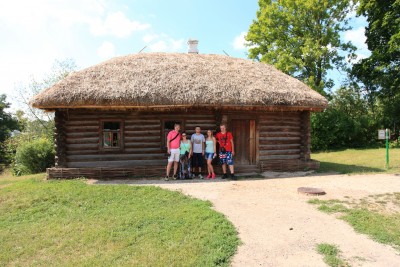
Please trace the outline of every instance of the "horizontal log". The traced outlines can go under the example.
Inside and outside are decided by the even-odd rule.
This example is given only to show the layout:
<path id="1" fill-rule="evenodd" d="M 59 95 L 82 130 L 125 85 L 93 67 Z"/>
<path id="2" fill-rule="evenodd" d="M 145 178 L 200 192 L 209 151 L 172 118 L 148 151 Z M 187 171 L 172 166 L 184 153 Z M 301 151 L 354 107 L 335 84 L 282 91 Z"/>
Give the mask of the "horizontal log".
<path id="1" fill-rule="evenodd" d="M 262 137 L 292 137 L 296 136 L 300 137 L 302 133 L 295 131 L 291 132 L 260 132 L 259 136 Z"/>
<path id="2" fill-rule="evenodd" d="M 69 120 L 71 121 L 66 121 L 65 125 L 67 126 L 65 127 L 80 126 L 84 125 L 87 126 L 98 126 L 100 125 L 100 121 L 96 120 Z"/>
<path id="3" fill-rule="evenodd" d="M 99 132 L 72 132 L 70 133 L 66 133 L 66 137 L 69 138 L 82 138 L 99 137 Z"/>
<path id="4" fill-rule="evenodd" d="M 291 149 L 300 148 L 301 145 L 299 144 L 270 144 L 268 145 L 259 145 L 259 150 L 276 150 L 287 149 Z"/>
<path id="5" fill-rule="evenodd" d="M 135 166 L 145 166 L 164 165 L 168 164 L 166 159 L 164 160 L 137 160 L 115 161 L 109 161 L 81 162 L 69 162 L 67 163 L 68 167 L 73 168 L 89 168 L 94 167 L 99 168 L 97 167 L 110 168 L 116 167 L 123 168 L 127 168 Z"/>
<path id="6" fill-rule="evenodd" d="M 135 159 L 139 160 L 146 159 L 162 159 L 166 157 L 164 153 L 159 153 L 153 154 L 147 153 L 145 154 L 106 154 L 84 155 L 73 155 L 67 156 L 67 160 L 70 162 L 83 161 L 106 161 L 125 160 L 130 160 Z"/>
<path id="7" fill-rule="evenodd" d="M 100 141 L 99 137 L 97 136 L 98 137 L 84 138 L 66 138 L 66 144 L 91 144 L 96 143 L 97 145 Z"/>
<path id="8" fill-rule="evenodd" d="M 277 141 L 284 140 L 289 141 L 298 140 L 302 139 L 298 136 L 293 136 L 289 137 L 259 137 L 259 140 L 262 141 Z"/>
<path id="9" fill-rule="evenodd" d="M 125 131 L 124 134 L 125 137 L 145 136 L 160 136 L 161 132 L 160 130 L 148 130 L 144 131 Z"/>
<path id="10" fill-rule="evenodd" d="M 134 142 L 145 142 L 158 141 L 158 143 L 161 139 L 162 138 L 158 135 L 159 136 L 142 136 L 128 137 L 124 137 L 124 141 L 125 143 Z"/>
<path id="11" fill-rule="evenodd" d="M 271 155 L 261 156 L 260 154 L 260 160 L 278 159 L 299 159 L 300 157 L 300 155 Z"/>
<path id="12" fill-rule="evenodd" d="M 133 131 L 142 130 L 157 130 L 161 129 L 161 125 L 159 124 L 151 124 L 147 125 L 125 125 L 125 130 L 135 130 Z"/>
<path id="13" fill-rule="evenodd" d="M 98 150 L 68 150 L 67 152 L 66 150 L 66 155 L 93 155 L 98 154 L 102 151 Z"/>
<path id="14" fill-rule="evenodd" d="M 262 145 L 278 145 L 287 144 L 296 145 L 300 145 L 301 140 L 259 140 L 259 144 Z"/>
<path id="15" fill-rule="evenodd" d="M 212 124 L 216 123 L 215 118 L 205 119 L 197 119 L 193 120 L 189 118 L 185 120 L 186 124 Z"/>
<path id="16" fill-rule="evenodd" d="M 260 132 L 266 131 L 264 132 L 279 131 L 283 132 L 294 131 L 300 131 L 301 127 L 299 126 L 290 126 L 284 125 L 280 126 L 259 126 Z"/>
<path id="17" fill-rule="evenodd" d="M 300 155 L 300 149 L 283 149 L 279 150 L 261 150 L 259 151 L 260 155 L 266 156 L 267 155 L 289 155 L 296 154 Z"/>
<path id="18" fill-rule="evenodd" d="M 143 119 L 139 118 L 137 119 L 126 119 L 125 122 L 126 125 L 131 124 L 159 124 L 161 123 L 160 119 Z"/>
<path id="19" fill-rule="evenodd" d="M 99 148 L 99 145 L 97 144 L 66 144 L 66 149 L 71 151 L 74 150 L 95 150 Z"/>
<path id="20" fill-rule="evenodd" d="M 293 121 L 281 120 L 278 120 L 274 121 L 265 121 L 259 122 L 259 125 L 262 126 L 301 126 L 301 122 L 299 121 Z"/>
<path id="21" fill-rule="evenodd" d="M 160 153 L 164 154 L 164 150 L 163 152 L 160 147 L 148 148 L 150 147 L 140 148 L 126 148 L 125 146 L 124 153 L 130 154 L 145 153 Z"/>
<path id="22" fill-rule="evenodd" d="M 157 147 L 159 148 L 161 146 L 161 142 L 157 141 L 153 142 L 126 142 L 126 139 L 124 145 L 125 149 L 128 148 L 146 148 L 146 147 L 150 148 Z"/>
<path id="23" fill-rule="evenodd" d="M 99 130 L 100 129 L 99 125 L 91 126 L 82 125 L 78 126 L 67 126 L 66 129 L 68 132 L 82 132 L 84 130 L 90 130 L 94 132 Z"/>

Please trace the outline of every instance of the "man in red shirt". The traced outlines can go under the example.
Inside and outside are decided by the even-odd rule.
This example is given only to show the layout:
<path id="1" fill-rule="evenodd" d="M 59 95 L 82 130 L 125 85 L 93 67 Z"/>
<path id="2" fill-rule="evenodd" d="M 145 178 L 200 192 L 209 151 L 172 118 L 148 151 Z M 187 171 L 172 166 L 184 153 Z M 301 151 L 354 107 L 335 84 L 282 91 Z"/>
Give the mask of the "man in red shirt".
<path id="1" fill-rule="evenodd" d="M 231 179 L 235 180 L 236 178 L 234 174 L 234 165 L 233 156 L 235 155 L 233 137 L 231 132 L 227 132 L 226 129 L 226 125 L 221 123 L 220 128 L 221 132 L 217 133 L 216 136 L 215 136 L 219 144 L 219 155 L 221 166 L 222 164 L 223 174 L 222 179 L 226 179 L 227 178 L 227 174 L 226 165 L 228 165 L 230 170 L 231 175 Z"/>
<path id="2" fill-rule="evenodd" d="M 180 128 L 180 124 L 176 123 L 175 122 L 174 129 L 175 130 L 170 131 L 167 136 L 167 145 L 168 153 L 170 156 L 168 158 L 168 164 L 166 169 L 166 173 L 165 180 L 168 181 L 171 168 L 172 168 L 172 163 L 174 163 L 174 172 L 173 179 L 176 179 L 177 177 L 178 164 L 180 156 L 180 147 L 181 135 L 179 132 Z"/>

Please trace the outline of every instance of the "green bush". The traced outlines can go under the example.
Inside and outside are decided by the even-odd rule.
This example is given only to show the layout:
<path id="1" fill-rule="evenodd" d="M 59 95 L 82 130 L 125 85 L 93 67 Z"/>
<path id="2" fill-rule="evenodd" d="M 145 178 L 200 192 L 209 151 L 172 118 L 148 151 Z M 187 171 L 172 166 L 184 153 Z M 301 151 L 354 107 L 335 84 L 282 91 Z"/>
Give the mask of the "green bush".
<path id="1" fill-rule="evenodd" d="M 54 157 L 55 155 L 52 142 L 45 138 L 40 138 L 29 142 L 25 142 L 19 145 L 17 149 L 15 157 L 15 161 L 12 167 L 13 175 L 19 175 L 32 174 L 42 172 L 46 170 L 46 168 L 50 167 L 54 165 Z"/>

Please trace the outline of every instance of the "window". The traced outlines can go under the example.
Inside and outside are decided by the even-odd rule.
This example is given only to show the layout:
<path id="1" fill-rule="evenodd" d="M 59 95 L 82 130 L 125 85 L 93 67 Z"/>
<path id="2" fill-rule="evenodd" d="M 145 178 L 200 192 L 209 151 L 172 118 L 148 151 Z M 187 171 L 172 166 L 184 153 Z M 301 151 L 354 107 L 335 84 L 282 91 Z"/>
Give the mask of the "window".
<path id="1" fill-rule="evenodd" d="M 102 148 L 105 149 L 118 149 L 122 148 L 122 122 L 120 121 L 103 121 L 102 124 L 102 132 L 101 136 L 102 142 Z"/>

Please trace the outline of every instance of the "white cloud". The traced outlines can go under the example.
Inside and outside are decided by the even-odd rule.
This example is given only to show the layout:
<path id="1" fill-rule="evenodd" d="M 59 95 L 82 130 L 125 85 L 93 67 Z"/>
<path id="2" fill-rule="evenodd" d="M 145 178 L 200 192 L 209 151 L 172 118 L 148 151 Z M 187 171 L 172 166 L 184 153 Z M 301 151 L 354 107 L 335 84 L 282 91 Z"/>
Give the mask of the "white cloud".
<path id="1" fill-rule="evenodd" d="M 246 34 L 247 36 L 247 32 L 242 32 L 237 36 L 235 37 L 232 44 L 234 49 L 237 50 L 242 50 L 246 49 L 245 43 L 246 45 L 247 41 L 245 39 Z"/>
<path id="2" fill-rule="evenodd" d="M 345 42 L 346 41 L 351 41 L 358 49 L 363 50 L 368 50 L 368 48 L 366 44 L 365 27 L 359 27 L 359 28 L 352 30 L 346 31 L 344 35 Z"/>
<path id="3" fill-rule="evenodd" d="M 158 38 L 160 36 L 156 34 L 147 34 L 143 37 L 143 41 L 146 43 L 149 43 L 154 40 Z"/>
<path id="4" fill-rule="evenodd" d="M 146 34 L 143 38 L 144 43 L 148 43 L 148 47 L 150 51 L 155 52 L 177 52 L 182 50 L 183 48 L 184 43 L 184 39 L 175 39 L 163 33 L 164 34 Z"/>
<path id="5" fill-rule="evenodd" d="M 151 27 L 151 25 L 146 23 L 141 23 L 137 21 L 130 20 L 124 13 L 119 11 L 114 13 L 109 14 L 103 22 L 101 19 L 92 20 L 90 30 L 95 35 L 111 35 L 122 38 L 123 37 L 127 37 L 131 35 L 135 31 L 139 31 L 147 29 Z"/>
<path id="6" fill-rule="evenodd" d="M 97 53 L 101 59 L 108 59 L 115 56 L 115 47 L 113 43 L 106 41 L 104 42 L 103 42 L 101 46 L 97 49 Z"/>

